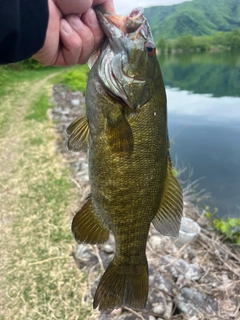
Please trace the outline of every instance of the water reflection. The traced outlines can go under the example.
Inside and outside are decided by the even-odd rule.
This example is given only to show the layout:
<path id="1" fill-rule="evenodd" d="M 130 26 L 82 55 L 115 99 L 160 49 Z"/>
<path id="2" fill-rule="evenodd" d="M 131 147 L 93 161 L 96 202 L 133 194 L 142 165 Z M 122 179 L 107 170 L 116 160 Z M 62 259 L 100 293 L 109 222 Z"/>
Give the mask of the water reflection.
<path id="1" fill-rule="evenodd" d="M 169 111 L 179 115 L 192 115 L 199 116 L 195 119 L 198 123 L 201 121 L 213 121 L 211 122 L 220 121 L 225 122 L 238 123 L 240 119 L 240 105 L 239 103 L 240 99 L 237 97 L 226 97 L 216 98 L 209 94 L 194 94 L 186 90 L 182 91 L 177 88 L 166 87 L 167 91 L 170 92 L 168 96 L 168 109 Z M 177 105 L 175 102 L 177 99 Z"/>
<path id="2" fill-rule="evenodd" d="M 219 84 L 219 80 L 214 74 L 211 78 L 216 80 L 216 83 L 212 82 L 208 89 L 208 94 L 196 94 L 193 88 L 193 82 L 197 88 L 203 88 L 203 86 L 197 84 L 198 79 L 201 84 L 202 78 L 196 79 L 196 73 L 189 68 L 186 73 L 189 82 L 182 80 L 182 87 L 176 88 L 167 87 L 169 127 L 169 136 L 174 138 L 171 148 L 172 159 L 176 157 L 186 165 L 190 165 L 194 171 L 192 180 L 205 177 L 200 183 L 200 187 L 205 189 L 212 194 L 212 204 L 219 208 L 219 212 L 221 216 L 236 216 L 240 217 L 240 104 L 239 91 L 235 90 L 232 97 L 227 95 L 230 91 L 227 85 L 223 91 L 222 89 L 221 97 L 213 97 L 214 91 Z M 164 63 L 163 74 L 165 82 L 169 84 L 171 76 L 177 73 L 175 69 L 184 71 L 184 66 L 173 64 L 171 58 L 168 65 L 167 59 Z M 199 62 L 207 74 L 210 74 L 206 66 L 214 73 L 213 64 L 209 64 L 209 58 L 205 64 L 203 60 L 202 63 L 198 55 Z M 233 71 L 232 66 L 229 62 L 227 73 L 228 75 Z M 217 73 L 222 69 L 222 78 L 226 79 L 221 65 L 219 65 Z M 240 87 L 240 78 L 237 78 L 239 83 L 234 83 L 234 88 Z M 170 76 L 165 71 L 171 69 Z M 193 80 L 190 81 L 190 74 Z M 235 63 L 235 68 L 239 69 Z M 195 61 L 193 57 L 191 61 Z M 193 70 L 197 70 L 194 66 Z"/>
<path id="3" fill-rule="evenodd" d="M 216 97 L 229 96 L 236 97 L 240 97 L 240 54 L 237 52 L 221 52 L 223 53 L 188 54 L 161 56 L 159 58 L 164 79 L 164 81 L 167 86 L 180 88 L 182 90 L 187 90 L 196 93 L 209 93 Z"/>

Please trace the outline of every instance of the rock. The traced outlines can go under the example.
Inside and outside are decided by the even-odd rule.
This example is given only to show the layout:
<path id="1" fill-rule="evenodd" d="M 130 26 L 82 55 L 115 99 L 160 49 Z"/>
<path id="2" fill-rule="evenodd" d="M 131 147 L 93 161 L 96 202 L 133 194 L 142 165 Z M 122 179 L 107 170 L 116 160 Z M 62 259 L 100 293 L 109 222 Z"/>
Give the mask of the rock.
<path id="1" fill-rule="evenodd" d="M 106 253 L 110 254 L 114 252 L 114 246 L 109 244 L 105 244 L 105 246 L 104 244 L 102 248 Z"/>
<path id="2" fill-rule="evenodd" d="M 158 253 L 162 253 L 168 245 L 169 241 L 170 240 L 166 237 L 162 236 L 157 232 L 159 234 L 153 234 L 149 239 L 149 243 L 152 249 Z"/>
<path id="3" fill-rule="evenodd" d="M 80 100 L 78 99 L 72 99 L 71 102 L 71 104 L 75 106 L 79 106 L 80 104 Z"/>
<path id="4" fill-rule="evenodd" d="M 92 250 L 92 246 L 87 244 L 78 244 L 75 251 L 73 254 L 74 257 L 77 264 L 80 269 L 86 266 L 90 266 L 96 264 L 98 261 L 97 257 L 94 254 Z"/>
<path id="5" fill-rule="evenodd" d="M 89 259 L 92 253 L 92 249 L 90 245 L 86 244 L 79 244 L 78 246 L 77 244 L 76 250 L 74 255 L 76 259 L 87 260 Z"/>
<path id="6" fill-rule="evenodd" d="M 178 307 L 178 309 L 189 317 L 193 317 L 199 315 L 199 314 L 214 315 L 216 314 L 218 310 L 218 306 L 216 301 L 212 298 L 204 293 L 198 291 L 194 289 L 185 287 L 181 289 L 179 293 L 176 297 L 175 301 Z"/>
<path id="7" fill-rule="evenodd" d="M 84 162 L 82 162 L 81 164 L 81 168 L 82 172 L 83 170 L 87 171 L 88 169 L 88 163 Z"/>
<path id="8" fill-rule="evenodd" d="M 151 287 L 156 289 L 161 290 L 167 294 L 171 296 L 174 296 L 175 292 L 175 285 L 173 281 L 172 281 L 164 275 L 150 266 L 149 267 L 149 286 L 151 290 Z"/>
<path id="9" fill-rule="evenodd" d="M 161 264 L 165 265 L 165 269 L 167 269 L 170 274 L 175 278 L 177 278 L 182 275 L 188 280 L 199 280 L 201 276 L 201 269 L 197 265 L 191 264 L 190 264 L 186 261 L 182 259 L 177 259 L 177 260 L 173 257 L 169 255 L 166 256 L 162 257 L 161 256 L 160 262 L 161 260 Z"/>
<path id="10" fill-rule="evenodd" d="M 185 278 L 189 280 L 195 280 L 195 281 L 200 279 L 201 277 L 201 271 L 199 267 L 193 264 L 190 264 L 188 269 L 186 273 L 185 274 Z"/>
<path id="11" fill-rule="evenodd" d="M 164 275 L 158 271 L 156 271 L 155 267 L 149 264 L 149 295 L 148 302 L 146 308 L 151 311 L 158 315 L 158 317 L 162 317 L 165 319 L 169 319 L 171 315 L 172 309 L 173 307 L 172 298 L 175 294 L 176 289 L 174 283 Z"/>
<path id="12" fill-rule="evenodd" d="M 168 270 L 168 271 L 173 277 L 178 278 L 179 275 L 184 274 L 186 273 L 189 268 L 189 263 L 182 259 L 179 259 L 177 260 L 173 257 L 169 255 L 167 255 L 160 258 L 160 260 L 161 264 L 164 265 L 164 269 Z"/>
<path id="13" fill-rule="evenodd" d="M 171 314 L 173 306 L 173 303 L 171 297 L 154 288 L 150 288 L 149 292 L 148 303 L 147 301 L 146 309 L 152 312 L 159 317 L 163 317 L 165 319 L 170 319 Z"/>
<path id="14" fill-rule="evenodd" d="M 153 250 L 157 252 L 161 251 L 161 247 L 162 243 L 161 239 L 158 235 L 154 235 L 149 238 L 149 243 Z"/>
<path id="15" fill-rule="evenodd" d="M 119 316 L 112 318 L 113 317 L 107 319 L 111 320 L 109 319 L 124 320 L 136 320 L 137 316 L 136 318 L 136 315 L 129 313 L 125 313 L 125 312 L 123 313 Z"/>

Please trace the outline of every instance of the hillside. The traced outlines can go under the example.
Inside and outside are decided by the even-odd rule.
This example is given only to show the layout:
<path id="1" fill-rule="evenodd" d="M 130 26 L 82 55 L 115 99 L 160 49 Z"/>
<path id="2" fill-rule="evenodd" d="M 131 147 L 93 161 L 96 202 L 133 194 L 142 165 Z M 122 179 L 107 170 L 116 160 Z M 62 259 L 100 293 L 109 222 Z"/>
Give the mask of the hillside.
<path id="1" fill-rule="evenodd" d="M 213 0 L 209 1 L 203 0 L 192 0 L 194 1 L 189 1 L 175 5 L 169 6 L 157 6 L 145 8 L 145 15 L 149 22 L 155 39 L 163 38 L 168 39 L 176 38 L 185 35 L 190 34 L 198 36 L 203 35 L 211 35 L 217 32 L 221 31 L 225 32 L 240 27 L 240 0 Z"/>

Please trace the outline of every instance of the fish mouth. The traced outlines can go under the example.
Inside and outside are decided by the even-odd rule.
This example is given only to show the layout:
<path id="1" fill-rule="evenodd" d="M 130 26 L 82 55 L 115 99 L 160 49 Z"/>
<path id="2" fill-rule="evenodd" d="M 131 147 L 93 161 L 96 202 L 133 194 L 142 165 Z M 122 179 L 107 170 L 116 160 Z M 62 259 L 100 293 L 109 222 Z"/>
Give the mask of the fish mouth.
<path id="1" fill-rule="evenodd" d="M 136 32 L 141 26 L 143 22 L 145 19 L 143 16 L 144 11 L 143 8 L 134 8 L 128 16 L 122 16 L 112 13 L 107 12 L 103 9 L 101 5 L 100 5 L 95 8 L 95 9 L 98 19 L 99 22 L 104 32 L 107 36 L 107 37 L 111 39 L 115 36 L 119 37 L 122 34 L 127 34 Z"/>

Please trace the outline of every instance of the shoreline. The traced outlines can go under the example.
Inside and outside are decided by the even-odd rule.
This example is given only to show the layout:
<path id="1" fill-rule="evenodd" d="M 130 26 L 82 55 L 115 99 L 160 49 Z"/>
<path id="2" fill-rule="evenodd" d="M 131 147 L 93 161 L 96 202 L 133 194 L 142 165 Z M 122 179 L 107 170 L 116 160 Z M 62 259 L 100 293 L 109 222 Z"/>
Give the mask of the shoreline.
<path id="1" fill-rule="evenodd" d="M 207 319 L 225 319 L 240 320 L 240 282 L 239 278 L 240 272 L 240 247 L 236 245 L 223 243 L 223 237 L 211 225 L 210 221 L 189 202 L 184 202 L 184 216 L 191 218 L 200 225 L 201 231 L 196 241 L 179 249 L 174 244 L 173 239 L 160 235 L 151 225 L 147 246 L 147 255 L 149 266 L 149 296 L 146 308 L 140 312 L 130 311 L 125 308 L 110 313 L 94 311 L 87 319 L 147 319 L 151 320 L 160 319 Z M 60 85 L 53 85 L 53 103 L 55 107 L 49 110 L 49 115 L 56 124 L 56 130 L 59 138 L 57 148 L 62 155 L 66 166 L 71 167 L 72 171 L 71 181 L 79 188 L 78 208 L 80 207 L 90 190 L 87 169 L 87 153 L 82 151 L 78 153 L 71 153 L 66 150 L 66 127 L 78 116 L 84 113 L 85 105 L 84 95 L 80 92 L 73 92 Z M 78 268 L 87 272 L 88 276 L 88 291 L 85 298 L 90 303 L 100 276 L 113 257 L 114 249 L 114 240 L 111 235 L 109 240 L 103 245 L 93 246 L 85 244 L 76 245 L 73 255 Z"/>

